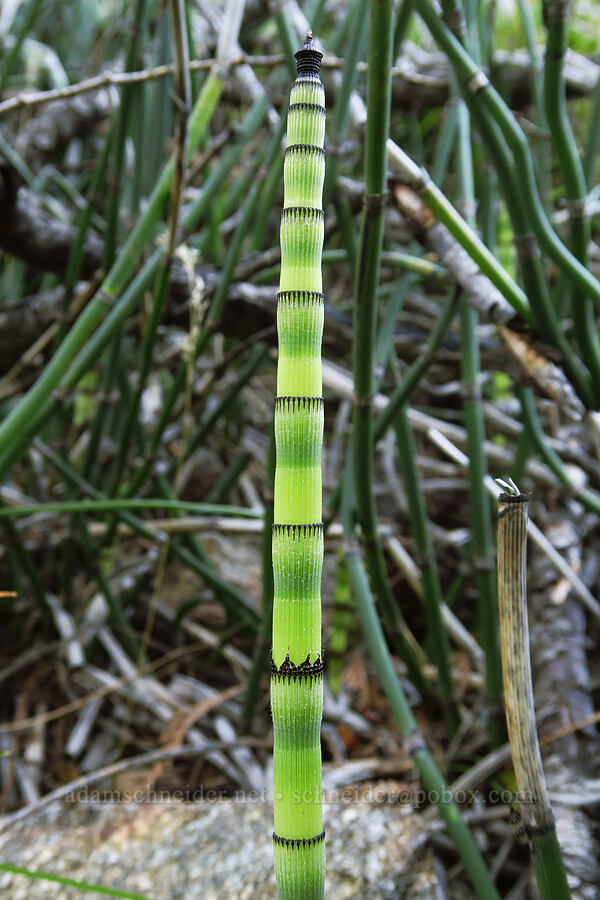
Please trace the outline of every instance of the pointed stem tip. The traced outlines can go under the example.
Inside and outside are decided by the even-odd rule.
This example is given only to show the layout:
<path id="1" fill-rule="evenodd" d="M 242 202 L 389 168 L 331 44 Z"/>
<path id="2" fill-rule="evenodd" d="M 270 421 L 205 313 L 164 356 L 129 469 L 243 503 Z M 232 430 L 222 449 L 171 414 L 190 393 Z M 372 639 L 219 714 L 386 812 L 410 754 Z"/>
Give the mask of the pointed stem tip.
<path id="1" fill-rule="evenodd" d="M 302 75 L 319 74 L 321 62 L 323 55 L 316 47 L 316 43 L 313 37 L 312 30 L 309 30 L 303 45 L 295 54 L 298 76 Z"/>

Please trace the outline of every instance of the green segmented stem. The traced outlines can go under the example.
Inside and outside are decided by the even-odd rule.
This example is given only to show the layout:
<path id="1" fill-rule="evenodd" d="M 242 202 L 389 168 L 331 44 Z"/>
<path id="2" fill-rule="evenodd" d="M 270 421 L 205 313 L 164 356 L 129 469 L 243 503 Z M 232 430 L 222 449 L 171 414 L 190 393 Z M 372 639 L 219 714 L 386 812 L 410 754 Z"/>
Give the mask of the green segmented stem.
<path id="1" fill-rule="evenodd" d="M 281 270 L 277 312 L 279 351 L 275 421 L 276 466 L 274 488 L 273 563 L 274 581 L 271 701 L 274 731 L 274 860 L 280 900 L 318 900 L 324 896 L 325 854 L 323 823 L 320 731 L 323 702 L 323 671 L 321 641 L 321 581 L 323 550 L 321 453 L 323 432 L 321 349 L 324 315 L 321 267 L 324 226 L 322 195 L 325 170 L 324 134 L 325 120 L 324 89 L 318 74 L 322 55 L 315 49 L 310 32 L 303 47 L 296 54 L 298 74 L 291 91 L 287 120 L 288 142 L 284 163 L 284 206 L 281 219 Z"/>

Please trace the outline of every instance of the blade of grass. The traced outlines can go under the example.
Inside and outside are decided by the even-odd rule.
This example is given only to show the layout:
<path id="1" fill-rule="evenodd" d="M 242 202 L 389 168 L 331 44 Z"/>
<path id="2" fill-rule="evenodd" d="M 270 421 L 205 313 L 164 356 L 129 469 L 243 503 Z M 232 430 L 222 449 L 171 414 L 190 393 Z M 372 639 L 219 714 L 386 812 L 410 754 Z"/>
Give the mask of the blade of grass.
<path id="1" fill-rule="evenodd" d="M 167 297 L 178 236 L 180 209 L 182 200 L 187 142 L 188 120 L 191 92 L 185 11 L 182 0 L 170 0 L 169 8 L 173 41 L 175 105 L 176 109 L 175 145 L 172 156 L 173 162 L 173 173 L 168 214 L 168 235 L 159 276 L 155 284 L 150 313 L 141 349 L 136 389 L 132 392 L 125 416 L 117 459 L 113 471 L 108 492 L 112 497 L 116 494 L 123 475 L 132 434 L 138 417 L 141 400 L 150 370 L 159 326 L 162 320 Z"/>
<path id="2" fill-rule="evenodd" d="M 13 441 L 19 441 L 21 432 L 26 430 L 30 421 L 58 384 L 76 354 L 80 351 L 92 332 L 104 318 L 118 296 L 124 289 L 146 244 L 152 235 L 155 227 L 167 206 L 174 174 L 175 160 L 172 156 L 163 170 L 144 210 L 99 291 L 74 324 L 35 385 L 25 394 L 0 426 L 0 445 L 7 450 Z M 243 7 L 238 0 L 229 0 L 224 16 L 228 26 L 220 36 L 217 63 L 207 77 L 190 115 L 187 154 L 188 161 L 200 142 L 212 117 L 223 89 L 223 82 L 236 40 Z M 196 221 L 192 209 L 189 214 L 191 221 Z"/>
<path id="3" fill-rule="evenodd" d="M 148 260 L 96 330 L 81 349 L 65 375 L 59 381 L 61 388 L 73 387 L 82 376 L 93 364 L 108 342 L 120 328 L 139 303 L 146 289 L 150 286 L 158 271 L 162 255 L 162 248 L 156 248 Z M 208 208 L 212 194 L 228 170 L 234 165 L 247 142 L 263 120 L 267 110 L 267 103 L 261 99 L 251 109 L 242 128 L 240 140 L 231 153 L 226 153 L 218 167 L 218 177 L 212 175 L 207 178 L 197 202 L 184 215 L 183 226 L 188 231 L 194 228 L 198 221 L 197 216 L 201 216 Z M 60 404 L 60 395 L 35 406 L 32 416 L 22 423 L 19 414 L 19 427 L 13 443 L 0 452 L 0 477 L 20 455 L 31 438 Z M 185 380 L 186 366 L 182 363 L 178 369 L 169 394 L 165 401 L 151 444 L 150 453 L 155 453 L 159 444 L 174 402 L 181 393 Z M 146 477 L 146 471 L 137 484 L 136 490 Z M 203 334 L 200 341 L 206 341 L 207 335 Z"/>
<path id="4" fill-rule="evenodd" d="M 94 885 L 89 883 L 41 871 L 35 871 L 5 863 L 0 863 L 0 871 L 24 876 L 32 880 L 38 880 L 58 884 L 66 888 L 73 888 L 83 892 L 94 893 L 117 898 L 122 898 L 122 900 L 154 900 L 144 895 L 120 890 L 98 885 Z"/>
<path id="5" fill-rule="evenodd" d="M 161 498 L 104 498 L 100 499 L 61 501 L 22 506 L 0 507 L 0 519 L 12 518 L 45 513 L 109 513 L 127 510 L 163 510 L 192 512 L 198 515 L 233 516 L 248 518 L 262 518 L 261 512 L 251 508 L 209 503 L 201 503 L 176 499 L 172 500 Z"/>
<path id="6" fill-rule="evenodd" d="M 89 303 L 73 325 L 39 378 L 8 415 L 0 426 L 0 445 L 7 451 L 13 441 L 18 441 L 21 431 L 27 431 L 31 420 L 58 385 L 70 364 L 89 338 L 91 333 L 102 321 L 120 293 L 125 287 L 142 252 L 166 206 L 174 171 L 174 162 L 172 158 L 165 167 L 143 214 L 137 223 L 95 298 Z M 195 148 L 208 124 L 216 106 L 222 90 L 222 80 L 212 72 L 204 83 L 202 92 L 193 111 L 190 126 L 189 153 Z"/>
<path id="7" fill-rule="evenodd" d="M 229 610 L 255 632 L 260 618 L 246 597 L 222 579 L 210 564 L 205 562 L 173 541 L 170 547 L 171 552 L 220 592 Z M 95 500 L 106 501 L 105 497 L 79 474 L 70 464 L 66 462 L 40 440 L 36 439 L 35 446 L 68 483 L 77 487 Z M 163 546 L 167 539 L 166 535 L 153 527 L 151 522 L 140 519 L 131 512 L 124 510 L 118 511 L 114 513 L 137 533 L 151 541 Z"/>

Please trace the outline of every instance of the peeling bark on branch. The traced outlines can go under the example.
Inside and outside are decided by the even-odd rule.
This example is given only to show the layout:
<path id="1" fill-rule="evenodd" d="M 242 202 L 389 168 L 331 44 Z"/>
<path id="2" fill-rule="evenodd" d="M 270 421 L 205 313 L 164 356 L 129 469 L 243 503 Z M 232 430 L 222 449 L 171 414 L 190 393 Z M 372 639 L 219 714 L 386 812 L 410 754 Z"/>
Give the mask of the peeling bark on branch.
<path id="1" fill-rule="evenodd" d="M 422 245 L 434 251 L 446 267 L 457 284 L 461 287 L 475 309 L 486 319 L 505 324 L 518 320 L 517 314 L 500 292 L 480 270 L 476 264 L 445 227 L 435 219 L 416 191 L 404 184 L 395 183 L 391 189 L 397 207 L 410 223 L 416 237 Z"/>

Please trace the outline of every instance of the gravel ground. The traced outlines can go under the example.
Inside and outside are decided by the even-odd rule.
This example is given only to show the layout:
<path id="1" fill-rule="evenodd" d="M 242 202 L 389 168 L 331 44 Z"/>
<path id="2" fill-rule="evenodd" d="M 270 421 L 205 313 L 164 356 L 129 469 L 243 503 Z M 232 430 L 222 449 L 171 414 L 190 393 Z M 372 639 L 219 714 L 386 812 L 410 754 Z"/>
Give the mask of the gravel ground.
<path id="1" fill-rule="evenodd" d="M 50 809 L 43 817 L 18 825 L 0 836 L 0 858 L 8 863 L 146 895 L 154 900 L 248 898 L 267 900 L 277 897 L 272 868 L 272 809 L 266 804 L 223 801 L 211 804 L 124 806 L 95 809 L 80 807 Z M 364 900 L 433 900 L 443 895 L 434 872 L 432 855 L 427 847 L 427 832 L 414 814 L 389 806 L 358 802 L 350 804 L 330 804 L 326 809 L 328 867 L 327 896 L 334 899 L 357 898 Z M 0 897 L 12 900 L 81 900 L 81 891 L 43 881 L 33 881 L 20 875 L 0 873 Z"/>

